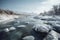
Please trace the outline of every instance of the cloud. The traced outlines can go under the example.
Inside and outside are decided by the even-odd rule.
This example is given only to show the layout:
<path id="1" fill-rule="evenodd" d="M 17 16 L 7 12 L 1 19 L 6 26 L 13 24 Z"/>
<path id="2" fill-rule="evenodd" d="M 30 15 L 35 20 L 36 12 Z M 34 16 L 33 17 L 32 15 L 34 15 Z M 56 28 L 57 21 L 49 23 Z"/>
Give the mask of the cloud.
<path id="1" fill-rule="evenodd" d="M 41 2 L 40 7 L 39 5 L 35 11 L 35 12 L 39 14 L 40 13 L 45 11 L 49 11 L 53 6 L 54 5 L 58 5 L 60 2 L 60 0 L 47 0 L 43 2 Z"/>

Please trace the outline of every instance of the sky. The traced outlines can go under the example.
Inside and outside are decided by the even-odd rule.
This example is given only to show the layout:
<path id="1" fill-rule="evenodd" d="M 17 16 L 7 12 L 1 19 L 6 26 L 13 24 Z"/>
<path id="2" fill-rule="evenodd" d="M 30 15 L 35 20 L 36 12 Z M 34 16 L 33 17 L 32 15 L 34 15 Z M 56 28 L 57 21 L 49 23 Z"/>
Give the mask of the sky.
<path id="1" fill-rule="evenodd" d="M 60 3 L 60 0 L 0 0 L 0 8 L 2 9 L 6 9 L 11 10 L 17 12 L 23 12 L 34 13 L 38 14 L 45 11 L 49 11 L 52 7 L 54 5 L 56 5 Z"/>

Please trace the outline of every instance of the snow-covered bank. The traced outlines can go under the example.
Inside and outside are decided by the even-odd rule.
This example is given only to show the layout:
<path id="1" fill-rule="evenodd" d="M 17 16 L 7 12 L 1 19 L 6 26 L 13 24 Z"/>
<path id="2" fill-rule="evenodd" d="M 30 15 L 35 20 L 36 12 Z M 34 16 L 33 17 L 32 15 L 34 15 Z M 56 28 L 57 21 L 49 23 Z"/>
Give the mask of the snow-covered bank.
<path id="1" fill-rule="evenodd" d="M 0 22 L 8 21 L 11 20 L 15 20 L 13 19 L 20 17 L 16 15 L 12 15 L 4 14 L 0 14 Z"/>

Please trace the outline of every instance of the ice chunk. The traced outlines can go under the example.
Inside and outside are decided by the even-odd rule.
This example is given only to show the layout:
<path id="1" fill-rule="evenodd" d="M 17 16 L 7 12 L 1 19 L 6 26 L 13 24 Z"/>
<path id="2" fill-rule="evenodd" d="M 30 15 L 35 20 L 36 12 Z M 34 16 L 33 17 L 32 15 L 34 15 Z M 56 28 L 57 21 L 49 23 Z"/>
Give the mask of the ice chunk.
<path id="1" fill-rule="evenodd" d="M 9 29 L 7 28 L 4 29 L 5 32 L 9 32 Z"/>
<path id="2" fill-rule="evenodd" d="M 15 30 L 17 28 L 13 27 L 10 27 L 9 30 Z"/>
<path id="3" fill-rule="evenodd" d="M 19 27 L 26 27 L 26 25 L 18 25 L 20 26 L 16 26 Z"/>
<path id="4" fill-rule="evenodd" d="M 27 36 L 22 39 L 24 40 L 32 40 L 36 39 L 32 36 Z"/>

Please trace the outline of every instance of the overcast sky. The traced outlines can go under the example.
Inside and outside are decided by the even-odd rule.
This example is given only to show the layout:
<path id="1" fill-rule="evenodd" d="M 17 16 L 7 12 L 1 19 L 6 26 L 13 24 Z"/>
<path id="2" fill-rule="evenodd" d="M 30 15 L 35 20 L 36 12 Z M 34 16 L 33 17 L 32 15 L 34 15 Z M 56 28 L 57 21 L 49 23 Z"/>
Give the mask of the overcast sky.
<path id="1" fill-rule="evenodd" d="M 60 0 L 0 0 L 0 8 L 3 9 L 8 9 L 13 11 L 22 12 L 27 12 L 31 13 L 31 12 L 39 14 L 41 12 L 47 11 L 51 9 L 53 5 L 56 5 L 60 3 Z"/>

